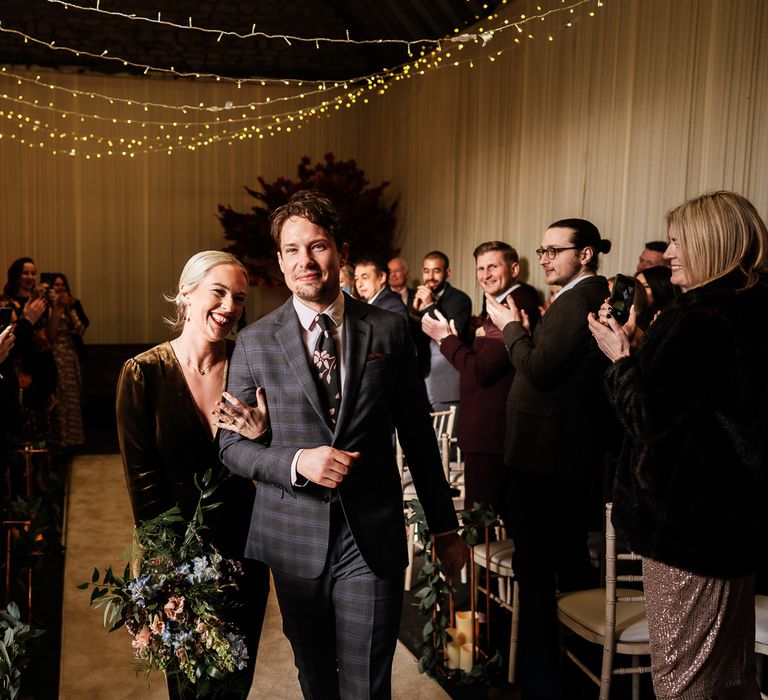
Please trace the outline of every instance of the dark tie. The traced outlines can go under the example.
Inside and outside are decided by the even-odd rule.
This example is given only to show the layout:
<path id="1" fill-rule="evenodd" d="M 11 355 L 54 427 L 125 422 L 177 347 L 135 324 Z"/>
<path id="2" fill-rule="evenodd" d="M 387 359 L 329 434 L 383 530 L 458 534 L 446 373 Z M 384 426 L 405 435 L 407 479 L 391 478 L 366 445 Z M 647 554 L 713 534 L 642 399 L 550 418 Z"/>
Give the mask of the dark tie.
<path id="1" fill-rule="evenodd" d="M 341 401 L 341 395 L 338 360 L 335 343 L 331 329 L 329 317 L 325 314 L 319 314 L 315 320 L 321 331 L 313 353 L 313 362 L 318 378 L 321 389 L 321 394 L 326 412 L 326 418 L 330 428 L 335 428 L 336 422 Z"/>

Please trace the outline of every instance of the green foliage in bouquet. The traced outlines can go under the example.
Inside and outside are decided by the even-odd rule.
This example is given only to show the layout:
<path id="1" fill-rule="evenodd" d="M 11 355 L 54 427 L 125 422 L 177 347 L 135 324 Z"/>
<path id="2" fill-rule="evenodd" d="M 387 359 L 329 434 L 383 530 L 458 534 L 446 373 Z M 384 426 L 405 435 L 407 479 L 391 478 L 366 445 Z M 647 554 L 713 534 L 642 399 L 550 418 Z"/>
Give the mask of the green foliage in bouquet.
<path id="1" fill-rule="evenodd" d="M 26 645 L 27 641 L 43 634 L 43 630 L 33 628 L 29 625 L 21 621 L 18 607 L 14 602 L 10 602 L 6 609 L 0 610 L 0 700 L 14 700 L 19 694 L 21 683 L 21 672 L 30 661 L 26 656 Z"/>
<path id="2" fill-rule="evenodd" d="M 450 680 L 460 685 L 479 683 L 489 685 L 501 666 L 501 656 L 497 650 L 490 659 L 478 659 L 469 673 L 456 669 L 447 669 L 444 649 L 449 641 L 447 631 L 450 622 L 448 614 L 450 596 L 456 591 L 444 576 L 440 560 L 433 557 L 433 545 L 422 506 L 418 500 L 411 500 L 405 503 L 410 511 L 408 522 L 417 528 L 420 541 L 424 542 L 424 563 L 418 579 L 425 585 L 414 595 L 419 599 L 418 608 L 421 615 L 427 618 L 422 633 L 421 655 L 419 659 L 419 672 L 426 673 L 439 681 Z M 472 510 L 459 512 L 461 524 L 459 533 L 469 547 L 476 545 L 480 538 L 480 532 L 497 523 L 498 517 L 491 506 L 474 502 Z"/>
<path id="3" fill-rule="evenodd" d="M 126 553 L 127 564 L 121 577 L 109 567 L 102 572 L 94 568 L 91 580 L 80 585 L 80 589 L 92 588 L 90 604 L 104 609 L 104 624 L 110 633 L 124 626 L 133 638 L 131 643 L 137 663 L 137 672 L 161 671 L 184 692 L 195 692 L 197 697 L 209 697 L 241 688 L 243 677 L 234 672 L 247 668 L 248 655 L 244 638 L 233 626 L 222 619 L 222 611 L 232 608 L 231 594 L 237 587 L 237 579 L 242 573 L 239 562 L 223 558 L 214 548 L 203 540 L 204 513 L 218 507 L 221 503 L 206 503 L 215 491 L 209 470 L 196 485 L 201 492 L 195 513 L 190 522 L 186 522 L 177 506 L 150 520 L 144 521 L 134 531 L 134 547 Z"/>
<path id="4" fill-rule="evenodd" d="M 388 259 L 396 255 L 399 250 L 395 247 L 396 229 L 395 213 L 397 201 L 387 206 L 381 202 L 388 181 L 372 188 L 363 170 L 359 168 L 355 160 L 337 161 L 332 153 L 327 153 L 322 162 L 312 165 L 309 156 L 302 157 L 297 169 L 297 180 L 280 177 L 270 184 L 261 175 L 257 178 L 261 191 L 245 187 L 246 191 L 258 201 L 249 213 L 238 212 L 227 206 L 219 205 L 219 218 L 225 230 L 225 239 L 231 243 L 224 249 L 235 255 L 249 268 L 252 285 L 283 286 L 283 278 L 276 263 L 276 248 L 270 234 L 269 215 L 276 208 L 286 203 L 296 191 L 315 188 L 329 198 L 337 208 L 353 261 L 364 255 L 375 255 Z"/>

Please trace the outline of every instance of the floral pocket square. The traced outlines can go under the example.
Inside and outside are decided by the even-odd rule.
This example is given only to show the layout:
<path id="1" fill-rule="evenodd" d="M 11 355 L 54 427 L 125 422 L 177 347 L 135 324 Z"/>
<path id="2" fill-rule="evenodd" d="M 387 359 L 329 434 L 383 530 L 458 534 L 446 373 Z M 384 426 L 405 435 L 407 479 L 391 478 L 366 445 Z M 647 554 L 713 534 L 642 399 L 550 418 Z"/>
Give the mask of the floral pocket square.
<path id="1" fill-rule="evenodd" d="M 387 358 L 391 356 L 387 353 L 372 353 L 367 356 L 367 361 L 372 361 Z"/>

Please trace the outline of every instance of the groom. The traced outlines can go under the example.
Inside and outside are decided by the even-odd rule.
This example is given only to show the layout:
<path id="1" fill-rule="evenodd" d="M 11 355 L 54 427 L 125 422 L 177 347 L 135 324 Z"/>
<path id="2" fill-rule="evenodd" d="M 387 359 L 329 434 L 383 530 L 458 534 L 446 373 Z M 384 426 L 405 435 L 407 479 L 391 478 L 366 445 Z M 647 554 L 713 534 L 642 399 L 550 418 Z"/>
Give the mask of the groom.
<path id="1" fill-rule="evenodd" d="M 347 258 L 348 246 L 341 241 L 338 217 L 331 203 L 315 191 L 300 191 L 272 214 L 271 233 L 278 247 L 278 262 L 293 296 L 275 311 L 240 332 L 230 367 L 228 390 L 249 405 L 255 405 L 257 387 L 265 387 L 272 426 L 268 444 L 259 444 L 227 430 L 221 433 L 221 459 L 233 473 L 259 481 L 245 556 L 266 562 L 272 570 L 286 634 L 292 645 L 304 697 L 316 700 L 390 698 L 392 664 L 402 604 L 403 570 L 407 562 L 401 484 L 394 456 L 392 431 L 395 426 L 442 562 L 449 575 L 458 571 L 466 560 L 466 548 L 456 532 L 457 522 L 408 333 L 404 318 L 356 300 L 340 292 L 339 271 Z"/>

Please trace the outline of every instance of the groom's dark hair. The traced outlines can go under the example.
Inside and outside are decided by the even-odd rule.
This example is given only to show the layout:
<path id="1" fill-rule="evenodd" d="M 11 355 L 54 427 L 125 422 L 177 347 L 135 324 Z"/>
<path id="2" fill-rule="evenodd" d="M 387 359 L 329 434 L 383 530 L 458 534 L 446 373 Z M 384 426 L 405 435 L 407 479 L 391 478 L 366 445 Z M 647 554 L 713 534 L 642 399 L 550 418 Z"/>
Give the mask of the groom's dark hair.
<path id="1" fill-rule="evenodd" d="M 332 202 L 326 197 L 316 190 L 299 190 L 293 194 L 287 203 L 274 210 L 270 217 L 271 226 L 270 233 L 279 251 L 281 231 L 286 221 L 292 217 L 304 218 L 322 229 L 333 238 L 338 250 L 344 242 L 341 236 L 341 226 L 338 214 Z"/>

